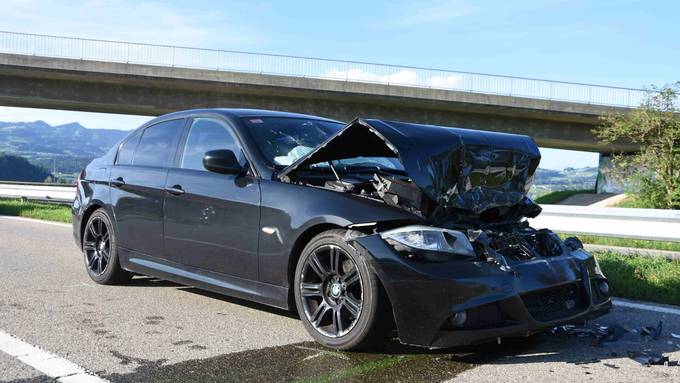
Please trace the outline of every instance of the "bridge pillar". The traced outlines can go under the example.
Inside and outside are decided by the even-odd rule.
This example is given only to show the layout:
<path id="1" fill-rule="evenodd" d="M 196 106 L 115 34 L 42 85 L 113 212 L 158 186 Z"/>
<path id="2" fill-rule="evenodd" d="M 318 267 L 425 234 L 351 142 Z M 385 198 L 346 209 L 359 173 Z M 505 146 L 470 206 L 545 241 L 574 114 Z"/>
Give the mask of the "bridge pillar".
<path id="1" fill-rule="evenodd" d="M 635 168 L 624 169 L 613 161 L 613 154 L 600 153 L 599 157 L 598 172 L 596 183 L 596 193 L 634 193 L 638 191 L 639 185 L 635 177 Z"/>

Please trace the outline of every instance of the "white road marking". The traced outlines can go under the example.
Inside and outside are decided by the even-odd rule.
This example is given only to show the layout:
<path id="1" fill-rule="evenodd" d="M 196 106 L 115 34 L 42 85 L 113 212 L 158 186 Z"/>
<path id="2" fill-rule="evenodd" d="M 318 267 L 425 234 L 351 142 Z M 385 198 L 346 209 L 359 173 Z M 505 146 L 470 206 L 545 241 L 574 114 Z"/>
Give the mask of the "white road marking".
<path id="1" fill-rule="evenodd" d="M 72 227 L 72 225 L 71 224 L 49 221 L 36 219 L 21 217 L 12 216 L 0 215 L 0 218 L 27 222 L 43 224 L 58 226 L 63 227 Z"/>
<path id="2" fill-rule="evenodd" d="M 0 351 L 4 352 L 59 382 L 64 383 L 108 383 L 108 381 L 86 371 L 81 367 L 69 361 L 31 345 L 7 333 L 0 331 Z"/>
<path id="3" fill-rule="evenodd" d="M 614 305 L 618 306 L 631 308 L 650 311 L 668 314 L 680 315 L 680 309 L 673 308 L 662 306 L 625 301 L 617 299 L 613 300 Z"/>

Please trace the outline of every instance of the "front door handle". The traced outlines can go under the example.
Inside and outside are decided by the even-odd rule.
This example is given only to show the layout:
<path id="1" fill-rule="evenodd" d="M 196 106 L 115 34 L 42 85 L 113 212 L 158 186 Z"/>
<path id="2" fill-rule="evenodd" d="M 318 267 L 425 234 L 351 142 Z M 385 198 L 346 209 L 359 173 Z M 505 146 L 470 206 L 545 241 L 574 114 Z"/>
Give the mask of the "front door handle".
<path id="1" fill-rule="evenodd" d="M 113 186 L 120 187 L 121 187 L 125 185 L 125 182 L 123 178 L 122 177 L 118 177 L 110 182 Z"/>
<path id="2" fill-rule="evenodd" d="M 186 192 L 182 189 L 181 185 L 175 185 L 171 187 L 166 187 L 165 190 L 167 192 L 174 195 L 181 195 L 185 193 Z"/>

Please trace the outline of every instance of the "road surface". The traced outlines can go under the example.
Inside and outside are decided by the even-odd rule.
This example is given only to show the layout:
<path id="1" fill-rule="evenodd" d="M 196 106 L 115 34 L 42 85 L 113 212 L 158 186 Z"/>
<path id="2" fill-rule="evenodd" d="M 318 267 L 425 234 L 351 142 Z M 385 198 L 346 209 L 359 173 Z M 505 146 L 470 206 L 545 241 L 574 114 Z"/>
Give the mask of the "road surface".
<path id="1" fill-rule="evenodd" d="M 593 338 L 544 334 L 523 339 L 450 350 L 429 351 L 401 346 L 395 342 L 373 353 L 345 353 L 326 350 L 312 341 L 297 318 L 290 313 L 149 278 L 136 278 L 127 286 L 98 286 L 88 279 L 69 226 L 4 217 L 0 217 L 0 374 L 1 382 L 53 382 L 44 370 L 31 367 L 30 356 L 16 357 L 18 343 L 50 353 L 50 364 L 69 363 L 85 369 L 91 381 L 132 382 L 217 382 L 350 381 L 399 382 L 442 381 L 465 382 L 487 381 L 521 382 L 570 381 L 621 382 L 628 381 L 665 382 L 680 381 L 680 367 L 643 366 L 627 357 L 627 351 L 650 349 L 680 360 L 680 339 L 671 338 L 670 332 L 680 333 L 680 315 L 617 306 L 612 313 L 596 322 L 600 324 L 624 324 L 633 329 L 664 322 L 661 339 L 639 342 L 640 336 L 599 347 Z M 3 345 L 2 334 L 12 341 Z"/>

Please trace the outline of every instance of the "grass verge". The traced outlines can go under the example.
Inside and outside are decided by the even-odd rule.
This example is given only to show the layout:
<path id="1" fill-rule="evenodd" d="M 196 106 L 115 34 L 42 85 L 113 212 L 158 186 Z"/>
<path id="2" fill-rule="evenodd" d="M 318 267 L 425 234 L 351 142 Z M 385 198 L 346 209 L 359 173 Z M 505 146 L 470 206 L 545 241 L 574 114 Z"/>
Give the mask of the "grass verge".
<path id="1" fill-rule="evenodd" d="M 592 193 L 592 190 L 564 190 L 560 191 L 556 191 L 548 193 L 534 199 L 534 202 L 540 204 L 554 204 L 559 202 L 573 195 L 580 193 Z"/>
<path id="2" fill-rule="evenodd" d="M 11 199 L 0 199 L 0 215 L 16 216 L 21 217 L 38 219 L 52 221 L 70 223 L 71 221 L 71 210 L 70 206 L 36 202 L 22 202 L 21 200 Z"/>
<path id="3" fill-rule="evenodd" d="M 575 236 L 579 238 L 584 243 L 589 244 L 610 246 L 629 247 L 633 248 L 650 249 L 672 251 L 676 251 L 680 252 L 680 243 L 676 242 L 671 242 L 647 240 L 641 240 L 625 238 L 621 238 L 605 237 L 589 235 L 580 235 L 560 234 L 560 238 L 564 239 L 568 237 Z"/>
<path id="4" fill-rule="evenodd" d="M 618 297 L 676 305 L 680 305 L 680 260 L 670 260 L 660 257 L 631 256 L 618 254 L 611 252 L 599 252 L 594 254 L 609 281 L 613 295 Z"/>

